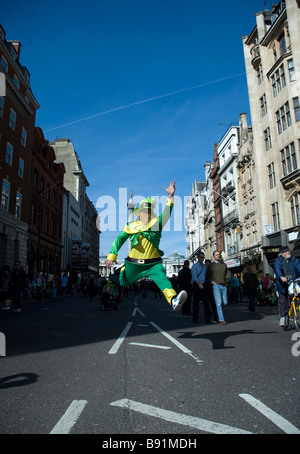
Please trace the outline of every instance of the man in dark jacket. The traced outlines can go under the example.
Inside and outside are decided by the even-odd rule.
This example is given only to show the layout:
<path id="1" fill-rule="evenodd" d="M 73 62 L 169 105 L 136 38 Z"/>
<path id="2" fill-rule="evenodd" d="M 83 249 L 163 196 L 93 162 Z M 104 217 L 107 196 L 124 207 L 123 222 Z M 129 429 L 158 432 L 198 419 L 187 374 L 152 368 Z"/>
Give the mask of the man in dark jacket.
<path id="1" fill-rule="evenodd" d="M 249 301 L 249 311 L 254 312 L 255 312 L 255 302 L 257 290 L 259 283 L 259 281 L 256 275 L 252 271 L 250 267 L 247 267 L 243 277 L 244 281 L 244 288 Z"/>
<path id="2" fill-rule="evenodd" d="M 288 279 L 294 280 L 300 277 L 300 262 L 295 258 L 291 256 L 291 252 L 287 246 L 285 246 L 280 248 L 280 253 L 274 264 L 274 271 L 276 279 L 275 284 L 277 291 L 279 295 L 278 302 L 280 317 L 279 325 L 283 327 L 287 326 L 286 317 L 289 309 L 288 290 Z"/>
<path id="3" fill-rule="evenodd" d="M 25 272 L 23 268 L 21 268 L 21 263 L 18 261 L 16 261 L 14 270 L 13 270 L 9 284 L 9 288 L 11 289 L 14 301 L 14 312 L 20 312 L 21 310 L 20 305 L 21 295 L 27 287 L 26 273 Z"/>
<path id="4" fill-rule="evenodd" d="M 192 286 L 191 281 L 192 277 L 191 270 L 189 267 L 189 262 L 190 261 L 186 260 L 184 262 L 184 266 L 178 273 L 177 283 L 180 290 L 184 290 L 186 291 L 188 296 L 186 302 L 183 304 L 182 309 L 182 314 L 185 315 L 191 315 L 191 308 Z"/>

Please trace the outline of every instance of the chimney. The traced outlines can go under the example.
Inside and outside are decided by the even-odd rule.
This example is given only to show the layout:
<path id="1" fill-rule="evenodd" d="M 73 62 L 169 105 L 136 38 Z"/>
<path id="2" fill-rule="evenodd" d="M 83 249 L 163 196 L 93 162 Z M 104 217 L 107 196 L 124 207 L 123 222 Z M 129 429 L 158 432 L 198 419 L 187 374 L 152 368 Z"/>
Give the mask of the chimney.
<path id="1" fill-rule="evenodd" d="M 16 52 L 17 57 L 17 61 L 19 61 L 20 55 L 21 44 L 20 41 L 9 41 L 12 45 L 14 48 Z"/>

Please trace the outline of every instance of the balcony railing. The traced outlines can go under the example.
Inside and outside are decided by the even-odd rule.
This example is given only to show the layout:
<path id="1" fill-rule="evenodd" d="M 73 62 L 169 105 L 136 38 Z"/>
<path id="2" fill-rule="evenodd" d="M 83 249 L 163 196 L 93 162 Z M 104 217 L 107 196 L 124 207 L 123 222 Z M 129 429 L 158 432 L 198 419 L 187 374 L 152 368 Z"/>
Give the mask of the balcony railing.
<path id="1" fill-rule="evenodd" d="M 251 62 L 254 68 L 257 68 L 261 62 L 260 46 L 261 45 L 257 44 L 253 46 L 250 51 L 252 57 L 252 61 Z"/>
<path id="2" fill-rule="evenodd" d="M 222 220 L 223 228 L 224 228 L 229 225 L 235 226 L 235 224 L 239 222 L 239 214 L 237 209 L 236 209 L 231 212 L 223 217 L 223 222 Z"/>

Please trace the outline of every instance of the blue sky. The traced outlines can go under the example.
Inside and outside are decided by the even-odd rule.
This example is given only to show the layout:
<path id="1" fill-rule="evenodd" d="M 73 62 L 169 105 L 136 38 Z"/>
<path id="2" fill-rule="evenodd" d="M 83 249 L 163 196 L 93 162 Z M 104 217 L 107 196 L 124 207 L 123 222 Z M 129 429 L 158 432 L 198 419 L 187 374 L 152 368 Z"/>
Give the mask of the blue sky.
<path id="1" fill-rule="evenodd" d="M 40 105 L 35 124 L 43 129 L 46 139 L 53 141 L 57 138 L 69 138 L 78 153 L 90 186 L 87 190 L 89 198 L 94 202 L 105 196 L 113 197 L 119 204 L 119 187 L 140 196 L 161 196 L 165 194 L 164 185 L 168 186 L 170 180 L 176 180 L 176 193 L 182 200 L 190 194 L 194 180 L 204 181 L 204 162 L 213 159 L 214 142 L 218 142 L 230 124 L 238 124 L 239 113 L 246 112 L 251 123 L 241 37 L 250 33 L 255 25 L 255 13 L 265 8 L 265 0 L 204 2 L 199 0 L 106 0 L 90 1 L 15 1 L 1 6 L 1 23 L 5 30 L 7 39 L 21 41 L 21 64 L 27 67 L 31 75 L 32 90 Z M 176 250 L 184 255 L 186 250 L 185 231 L 175 233 L 171 223 L 171 229 L 163 234 L 161 247 L 168 255 Z M 104 231 L 101 235 L 100 252 L 107 254 L 117 232 Z M 118 257 L 125 257 L 128 249 L 124 246 Z M 266 6 L 270 8 L 272 2 L 267 1 Z"/>

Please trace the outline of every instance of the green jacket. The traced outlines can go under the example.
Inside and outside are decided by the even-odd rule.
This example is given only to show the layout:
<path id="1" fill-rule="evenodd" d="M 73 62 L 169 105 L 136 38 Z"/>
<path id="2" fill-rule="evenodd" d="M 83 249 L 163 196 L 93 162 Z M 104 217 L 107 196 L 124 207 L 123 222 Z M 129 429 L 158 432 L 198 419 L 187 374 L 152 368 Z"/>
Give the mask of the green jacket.
<path id="1" fill-rule="evenodd" d="M 173 199 L 168 198 L 166 204 L 165 208 L 162 214 L 158 217 L 151 219 L 147 225 L 138 220 L 127 224 L 123 230 L 118 236 L 113 243 L 110 252 L 107 257 L 108 260 L 116 261 L 118 252 L 121 248 L 127 239 L 130 238 L 131 242 L 131 251 L 138 243 L 138 239 L 141 234 L 156 248 L 158 249 L 160 256 L 163 256 L 163 251 L 159 250 L 159 245 L 163 228 L 170 218 L 174 204 Z"/>

